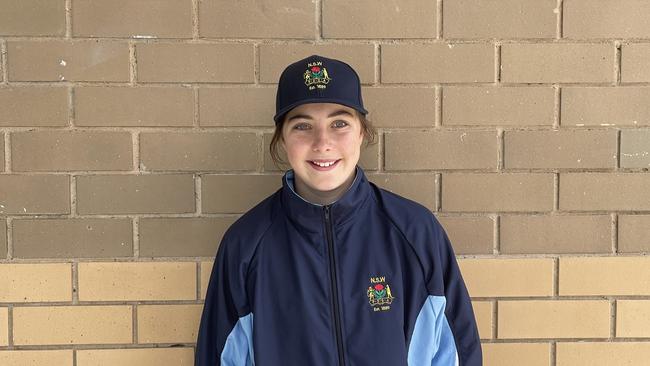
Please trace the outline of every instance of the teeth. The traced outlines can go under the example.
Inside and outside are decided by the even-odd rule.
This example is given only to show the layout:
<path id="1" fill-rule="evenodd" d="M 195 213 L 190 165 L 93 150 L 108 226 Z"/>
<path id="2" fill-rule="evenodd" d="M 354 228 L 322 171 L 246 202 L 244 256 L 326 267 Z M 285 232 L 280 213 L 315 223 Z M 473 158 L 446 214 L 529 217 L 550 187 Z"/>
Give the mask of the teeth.
<path id="1" fill-rule="evenodd" d="M 321 167 L 328 167 L 334 164 L 337 161 L 334 161 L 330 162 L 322 162 L 324 163 L 316 162 L 312 162 L 315 164 Z"/>

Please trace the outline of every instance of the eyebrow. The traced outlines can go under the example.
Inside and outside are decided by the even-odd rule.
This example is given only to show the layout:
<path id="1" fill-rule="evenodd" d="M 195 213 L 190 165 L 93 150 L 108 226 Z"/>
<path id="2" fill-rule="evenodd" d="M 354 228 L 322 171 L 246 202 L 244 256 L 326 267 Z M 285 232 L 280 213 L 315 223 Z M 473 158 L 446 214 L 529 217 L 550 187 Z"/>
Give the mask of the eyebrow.
<path id="1" fill-rule="evenodd" d="M 349 111 L 341 109 L 334 112 L 333 112 L 326 117 L 329 118 L 335 117 L 341 115 L 347 115 L 351 117 L 353 116 Z M 310 120 L 314 119 L 311 116 L 303 114 L 298 114 L 291 117 L 287 120 L 287 122 L 291 121 L 295 119 L 306 119 Z"/>

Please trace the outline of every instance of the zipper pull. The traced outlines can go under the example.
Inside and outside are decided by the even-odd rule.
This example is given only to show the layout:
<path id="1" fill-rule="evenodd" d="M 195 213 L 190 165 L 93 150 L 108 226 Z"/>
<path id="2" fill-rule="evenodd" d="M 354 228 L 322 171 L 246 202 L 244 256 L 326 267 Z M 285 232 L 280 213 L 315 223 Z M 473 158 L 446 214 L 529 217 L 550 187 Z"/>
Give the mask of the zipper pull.
<path id="1" fill-rule="evenodd" d="M 324 208 L 325 215 L 325 219 L 328 223 L 329 222 L 330 216 L 330 207 L 329 205 L 325 205 Z"/>

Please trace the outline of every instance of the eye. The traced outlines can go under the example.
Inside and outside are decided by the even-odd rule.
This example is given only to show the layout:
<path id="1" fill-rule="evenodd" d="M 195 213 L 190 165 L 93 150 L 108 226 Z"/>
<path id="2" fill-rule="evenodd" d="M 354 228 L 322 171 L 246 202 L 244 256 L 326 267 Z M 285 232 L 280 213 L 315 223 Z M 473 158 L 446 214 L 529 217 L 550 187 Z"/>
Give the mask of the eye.
<path id="1" fill-rule="evenodd" d="M 337 128 L 341 128 L 345 127 L 349 125 L 348 122 L 347 122 L 343 120 L 338 120 L 333 123 L 333 126 Z"/>
<path id="2" fill-rule="evenodd" d="M 302 122 L 298 122 L 300 123 L 296 123 L 293 127 L 293 129 L 298 130 L 306 130 L 310 128 L 310 125 L 306 123 Z"/>

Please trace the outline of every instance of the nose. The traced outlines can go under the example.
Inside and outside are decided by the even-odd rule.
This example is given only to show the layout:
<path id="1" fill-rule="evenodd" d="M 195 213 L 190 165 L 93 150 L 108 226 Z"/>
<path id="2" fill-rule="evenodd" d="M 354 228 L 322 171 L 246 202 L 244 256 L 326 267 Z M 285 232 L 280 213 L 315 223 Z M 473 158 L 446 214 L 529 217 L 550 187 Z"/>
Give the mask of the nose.
<path id="1" fill-rule="evenodd" d="M 327 128 L 317 128 L 315 132 L 313 143 L 313 151 L 327 151 L 331 150 L 331 139 Z"/>

